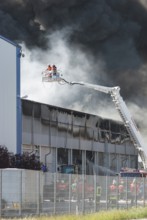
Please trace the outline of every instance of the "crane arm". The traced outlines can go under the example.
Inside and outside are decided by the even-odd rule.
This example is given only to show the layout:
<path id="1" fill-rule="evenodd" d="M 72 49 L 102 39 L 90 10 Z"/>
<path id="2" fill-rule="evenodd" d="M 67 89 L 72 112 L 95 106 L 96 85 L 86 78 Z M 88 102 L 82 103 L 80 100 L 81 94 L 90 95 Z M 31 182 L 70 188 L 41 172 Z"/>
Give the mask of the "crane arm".
<path id="1" fill-rule="evenodd" d="M 69 84 L 70 85 L 80 85 L 88 88 L 102 92 L 108 94 L 110 94 L 114 91 L 118 90 L 119 92 L 120 88 L 118 87 L 107 87 L 98 85 L 92 84 L 81 82 L 69 82 L 64 79 L 63 78 L 64 82 L 65 82 Z"/>
<path id="2" fill-rule="evenodd" d="M 124 123 L 128 132 L 129 133 L 133 143 L 142 161 L 144 169 L 146 169 L 147 167 L 147 158 L 146 154 L 144 150 L 145 150 L 145 145 L 143 141 L 142 137 L 138 129 L 134 120 L 133 119 L 132 115 L 131 115 L 127 106 L 120 94 L 118 90 L 117 91 L 113 91 L 111 94 L 111 96 L 116 108 L 118 111 Z"/>
<path id="3" fill-rule="evenodd" d="M 147 158 L 146 154 L 144 150 L 145 149 L 145 145 L 143 141 L 140 133 L 126 105 L 123 99 L 120 94 L 120 87 L 108 87 L 91 84 L 82 82 L 69 82 L 64 79 L 62 79 L 64 82 L 69 84 L 70 85 L 79 85 L 95 90 L 108 94 L 110 94 L 115 105 L 115 106 L 119 113 L 123 121 L 126 128 L 130 135 L 132 141 L 142 161 L 143 165 L 143 166 L 146 170 L 147 166 Z"/>

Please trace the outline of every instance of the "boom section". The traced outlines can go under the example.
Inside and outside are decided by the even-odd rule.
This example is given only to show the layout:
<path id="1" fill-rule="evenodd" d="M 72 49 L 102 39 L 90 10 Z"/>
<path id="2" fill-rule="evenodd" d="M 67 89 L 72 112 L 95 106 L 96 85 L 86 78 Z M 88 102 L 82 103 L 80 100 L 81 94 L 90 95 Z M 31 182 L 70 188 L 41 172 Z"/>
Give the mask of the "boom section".
<path id="1" fill-rule="evenodd" d="M 72 82 L 64 81 L 71 85 L 79 85 L 84 86 L 88 88 L 102 92 L 107 94 L 111 94 L 111 92 L 114 92 L 118 90 L 119 92 L 120 88 L 121 87 L 116 86 L 118 87 L 107 87 L 98 85 L 92 84 L 81 82 Z"/>
<path id="2" fill-rule="evenodd" d="M 145 150 L 145 145 L 144 143 L 141 135 L 132 116 L 129 111 L 128 108 L 125 103 L 123 99 L 120 95 L 119 90 L 114 90 L 110 92 L 111 96 L 116 108 L 118 111 L 123 121 L 126 128 L 130 135 L 132 141 L 135 147 L 138 152 L 143 164 L 143 166 L 146 170 L 147 166 L 147 159 L 146 154 L 144 150 Z"/>
<path id="3" fill-rule="evenodd" d="M 123 99 L 120 94 L 120 87 L 116 86 L 117 87 L 108 87 L 97 85 L 81 82 L 69 82 L 63 79 L 64 81 L 70 85 L 79 85 L 95 90 L 108 94 L 110 94 L 117 110 L 119 113 L 122 119 L 127 130 L 134 145 L 136 150 L 137 150 L 139 155 L 141 159 L 143 164 L 143 168 L 147 169 L 147 157 L 145 151 L 145 145 L 142 138 L 140 133 L 127 107 Z"/>

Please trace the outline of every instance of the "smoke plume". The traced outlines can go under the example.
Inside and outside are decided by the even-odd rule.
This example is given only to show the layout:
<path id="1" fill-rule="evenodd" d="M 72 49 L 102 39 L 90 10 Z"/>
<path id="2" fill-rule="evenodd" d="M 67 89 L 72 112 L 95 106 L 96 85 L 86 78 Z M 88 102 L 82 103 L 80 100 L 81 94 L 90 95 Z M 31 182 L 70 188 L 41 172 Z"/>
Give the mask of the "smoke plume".
<path id="1" fill-rule="evenodd" d="M 105 69 L 107 76 L 106 83 L 110 85 L 121 85 L 123 95 L 127 98 L 131 97 L 136 102 L 136 95 L 141 94 L 146 97 L 147 91 L 146 87 L 147 79 L 145 72 L 146 70 L 147 30 L 147 13 L 146 2 L 137 0 L 103 0 L 91 0 L 93 1 L 83 0 L 80 1 L 76 0 L 72 1 L 64 0 L 14 0 L 12 1 L 6 0 L 0 2 L 0 34 L 17 42 L 24 42 L 29 49 L 32 48 L 38 47 L 44 50 L 50 48 L 50 44 L 48 42 L 48 36 L 54 32 L 57 31 L 69 30 L 67 38 L 68 42 L 73 46 L 79 47 L 81 50 L 94 56 L 96 61 L 102 58 L 106 64 Z M 99 79 L 98 71 L 94 74 L 95 79 Z"/>
<path id="2" fill-rule="evenodd" d="M 147 111 L 147 75 L 146 77 L 147 63 L 147 5 L 146 0 L 79 0 L 20 0 L 6 0 L 0 2 L 0 34 L 20 44 L 21 44 L 26 56 L 22 60 L 22 94 L 29 93 L 30 98 L 36 99 L 53 104 L 60 105 L 64 107 L 79 108 L 84 111 L 89 109 L 93 113 L 98 113 L 102 111 L 100 106 L 107 107 L 100 99 L 101 95 L 93 93 L 78 87 L 74 90 L 65 85 L 63 90 L 60 85 L 56 85 L 42 86 L 40 72 L 49 64 L 56 64 L 68 79 L 82 81 L 109 86 L 120 86 L 122 95 L 129 104 L 133 113 L 137 110 L 136 120 L 138 121 L 138 125 L 144 130 L 146 126 L 144 118 Z M 88 102 L 91 102 L 90 106 L 86 107 Z M 89 107 L 94 105 L 95 108 Z M 141 112 L 138 117 L 139 111 Z"/>

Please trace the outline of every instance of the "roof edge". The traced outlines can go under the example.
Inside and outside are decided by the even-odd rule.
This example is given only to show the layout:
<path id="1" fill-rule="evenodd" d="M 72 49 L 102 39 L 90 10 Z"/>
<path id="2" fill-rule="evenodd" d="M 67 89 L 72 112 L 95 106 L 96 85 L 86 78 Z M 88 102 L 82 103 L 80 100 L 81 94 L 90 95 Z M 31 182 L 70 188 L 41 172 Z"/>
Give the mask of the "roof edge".
<path id="1" fill-rule="evenodd" d="M 14 42 L 9 39 L 5 38 L 4 36 L 0 35 L 0 38 L 9 43 L 16 47 L 20 48 L 21 50 L 21 46 Z"/>

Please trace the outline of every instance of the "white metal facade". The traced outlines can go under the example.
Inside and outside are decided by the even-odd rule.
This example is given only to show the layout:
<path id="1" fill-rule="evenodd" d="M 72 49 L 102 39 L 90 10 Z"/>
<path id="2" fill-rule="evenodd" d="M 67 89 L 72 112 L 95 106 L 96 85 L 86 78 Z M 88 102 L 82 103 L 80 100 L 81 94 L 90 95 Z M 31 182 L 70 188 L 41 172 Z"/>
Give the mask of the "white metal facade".
<path id="1" fill-rule="evenodd" d="M 21 48 L 17 45 L 1 36 L 0 37 L 0 104 L 1 102 L 0 111 L 0 145 L 5 145 L 8 149 L 9 152 L 18 153 L 22 152 L 21 151 L 21 137 L 22 133 L 21 126 L 21 116 L 20 93 L 20 52 Z"/>

